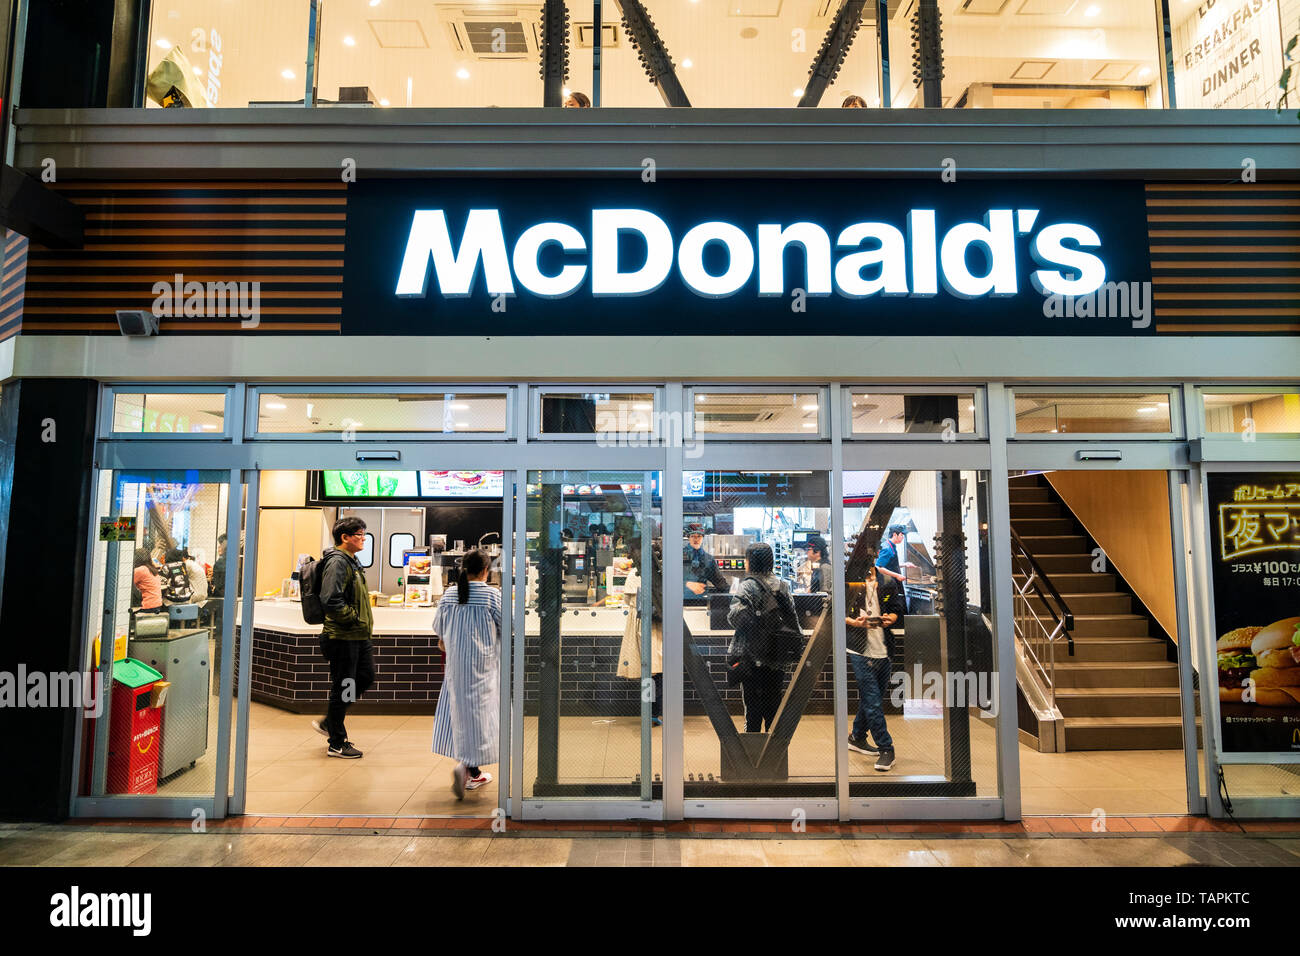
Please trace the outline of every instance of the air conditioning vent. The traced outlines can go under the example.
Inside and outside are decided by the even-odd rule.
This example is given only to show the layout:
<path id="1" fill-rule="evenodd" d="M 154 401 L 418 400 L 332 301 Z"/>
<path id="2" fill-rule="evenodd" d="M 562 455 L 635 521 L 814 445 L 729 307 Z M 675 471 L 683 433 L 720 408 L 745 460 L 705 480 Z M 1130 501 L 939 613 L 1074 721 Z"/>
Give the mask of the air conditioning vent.
<path id="1" fill-rule="evenodd" d="M 540 6 L 496 5 L 479 9 L 467 8 L 460 4 L 440 4 L 437 9 L 437 15 L 447 29 L 450 45 L 455 53 L 478 61 L 531 59 L 538 55 Z"/>
<path id="2" fill-rule="evenodd" d="M 606 20 L 602 19 L 601 40 L 602 49 L 616 48 L 622 45 L 622 27 L 620 23 L 611 23 Z M 594 47 L 594 24 L 590 22 L 573 24 L 576 38 L 576 47 L 590 49 Z"/>

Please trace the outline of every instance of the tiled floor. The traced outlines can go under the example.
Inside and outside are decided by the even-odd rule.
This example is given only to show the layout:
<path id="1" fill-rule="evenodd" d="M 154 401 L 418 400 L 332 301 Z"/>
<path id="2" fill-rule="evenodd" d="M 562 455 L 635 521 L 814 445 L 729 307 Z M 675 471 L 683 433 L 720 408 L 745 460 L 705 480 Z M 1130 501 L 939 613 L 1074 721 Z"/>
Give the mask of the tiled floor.
<path id="1" fill-rule="evenodd" d="M 512 825 L 503 833 L 492 832 L 488 821 L 458 820 L 432 834 L 417 821 L 370 820 L 366 826 L 345 829 L 336 818 L 329 827 L 314 828 L 308 820 L 245 818 L 211 826 L 207 833 L 188 833 L 189 821 L 51 825 L 0 824 L 0 865 L 7 866 L 548 866 L 1086 866 L 1300 866 L 1300 822 L 1246 824 L 1245 834 L 1230 824 L 1174 817 L 1182 826 L 1170 832 L 1103 834 L 1032 829 L 1015 824 L 969 824 L 936 825 L 918 832 L 919 825 L 810 825 L 807 833 L 769 832 L 744 824 L 685 825 L 681 824 L 606 825 L 624 832 L 550 829 L 540 825 Z"/>

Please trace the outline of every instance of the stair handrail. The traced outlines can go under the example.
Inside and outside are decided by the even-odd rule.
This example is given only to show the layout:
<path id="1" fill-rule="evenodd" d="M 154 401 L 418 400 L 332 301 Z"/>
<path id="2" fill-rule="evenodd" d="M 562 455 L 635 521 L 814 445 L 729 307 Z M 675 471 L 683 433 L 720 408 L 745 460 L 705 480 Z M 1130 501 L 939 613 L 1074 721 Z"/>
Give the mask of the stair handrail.
<path id="1" fill-rule="evenodd" d="M 1069 655 L 1073 656 L 1075 651 L 1073 637 L 1074 615 L 1049 578 L 1029 552 L 1014 529 L 1011 529 L 1013 569 L 1025 575 L 1024 585 L 1012 584 L 1015 595 L 1013 622 L 1016 635 L 1024 654 L 1041 676 L 1054 710 L 1056 706 L 1056 645 L 1063 636 L 1067 642 Z M 1052 627 L 1040 617 L 1029 598 L 1031 591 L 1040 598 L 1046 611 L 1051 617 Z M 1051 600 L 1040 585 L 1040 580 L 1047 587 Z M 1052 600 L 1060 607 L 1060 614 L 1053 608 Z"/>

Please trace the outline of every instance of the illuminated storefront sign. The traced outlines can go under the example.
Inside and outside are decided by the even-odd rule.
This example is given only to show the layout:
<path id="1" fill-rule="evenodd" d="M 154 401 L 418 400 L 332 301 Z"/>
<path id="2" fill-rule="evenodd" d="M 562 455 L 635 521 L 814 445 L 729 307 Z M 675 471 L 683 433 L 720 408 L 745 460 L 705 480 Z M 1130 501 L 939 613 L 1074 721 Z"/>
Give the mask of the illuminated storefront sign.
<path id="1" fill-rule="evenodd" d="M 1140 287 L 1151 279 L 1142 183 L 1116 182 L 883 182 L 836 180 L 579 180 L 358 181 L 349 188 L 344 284 L 344 331 L 348 334 L 399 334 L 1094 335 L 1149 334 L 1150 319 L 1071 305 L 1117 284 Z"/>

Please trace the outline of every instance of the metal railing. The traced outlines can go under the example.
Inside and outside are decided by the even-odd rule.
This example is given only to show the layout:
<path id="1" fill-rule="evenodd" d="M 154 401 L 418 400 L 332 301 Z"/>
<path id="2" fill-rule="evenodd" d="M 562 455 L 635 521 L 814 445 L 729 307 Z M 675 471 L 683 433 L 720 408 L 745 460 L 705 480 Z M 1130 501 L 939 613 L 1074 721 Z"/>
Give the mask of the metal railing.
<path id="1" fill-rule="evenodd" d="M 1016 582 L 1013 575 L 1013 619 L 1016 637 L 1023 654 L 1045 689 L 1052 708 L 1056 708 L 1056 671 L 1057 648 L 1063 641 L 1067 646 L 1069 656 L 1074 656 L 1074 616 L 1065 601 L 1014 530 L 1011 529 L 1013 573 L 1024 576 L 1024 581 Z M 1041 601 L 1042 613 L 1035 606 L 1034 597 Z"/>

